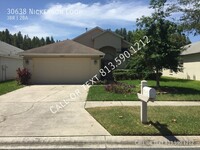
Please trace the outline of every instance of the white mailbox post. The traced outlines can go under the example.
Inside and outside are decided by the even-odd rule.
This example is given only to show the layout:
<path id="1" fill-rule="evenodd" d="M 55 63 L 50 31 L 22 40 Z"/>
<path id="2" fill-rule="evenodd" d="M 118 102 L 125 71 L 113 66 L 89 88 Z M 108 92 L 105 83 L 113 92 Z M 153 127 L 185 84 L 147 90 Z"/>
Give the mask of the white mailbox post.
<path id="1" fill-rule="evenodd" d="M 154 102 L 156 98 L 156 90 L 152 88 L 148 87 L 147 86 L 147 81 L 143 80 L 142 82 L 141 80 L 141 93 L 137 93 L 139 99 L 140 99 L 142 103 L 141 104 L 141 122 L 145 124 L 146 123 L 148 122 L 147 115 L 147 104 L 149 101 Z"/>

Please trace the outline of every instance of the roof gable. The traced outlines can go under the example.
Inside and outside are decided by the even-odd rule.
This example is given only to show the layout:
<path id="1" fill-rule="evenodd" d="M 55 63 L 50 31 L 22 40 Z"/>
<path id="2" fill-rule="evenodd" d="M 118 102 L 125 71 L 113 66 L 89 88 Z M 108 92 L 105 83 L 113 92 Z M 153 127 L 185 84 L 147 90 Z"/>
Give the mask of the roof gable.
<path id="1" fill-rule="evenodd" d="M 120 35 L 113 32 L 109 30 L 107 30 L 97 35 L 92 37 L 92 39 L 98 38 L 98 37 L 108 33 L 109 34 L 111 34 L 122 39 L 123 39 L 125 38 Z"/>
<path id="2" fill-rule="evenodd" d="M 76 40 L 85 36 L 88 36 L 86 35 L 96 30 L 97 31 L 103 32 L 105 31 L 101 28 L 97 26 L 97 27 L 94 28 L 78 36 L 71 40 Z"/>
<path id="3" fill-rule="evenodd" d="M 103 30 L 103 29 L 99 27 L 96 27 L 92 29 L 74 38 L 73 40 L 77 42 L 92 48 L 94 47 L 94 42 L 93 44 L 94 39 L 104 35 L 108 33 L 113 35 L 114 36 L 118 37 L 116 38 L 121 38 L 122 45 L 126 47 L 129 47 L 131 44 L 132 46 L 132 44 L 125 40 L 124 41 L 124 37 L 110 30 Z"/>

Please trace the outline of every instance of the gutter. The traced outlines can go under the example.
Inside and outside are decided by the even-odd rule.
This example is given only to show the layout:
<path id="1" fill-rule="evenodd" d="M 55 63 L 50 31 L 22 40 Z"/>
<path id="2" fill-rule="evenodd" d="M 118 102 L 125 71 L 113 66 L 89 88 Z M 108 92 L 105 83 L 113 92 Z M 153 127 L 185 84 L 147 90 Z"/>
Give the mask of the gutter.
<path id="1" fill-rule="evenodd" d="M 192 53 L 188 53 L 182 54 L 180 55 L 183 56 L 195 54 L 199 54 L 200 52 L 196 52 Z"/>
<path id="2" fill-rule="evenodd" d="M 29 56 L 29 57 L 33 56 L 44 57 L 45 56 L 46 57 L 50 57 L 54 56 L 59 57 L 69 57 L 73 56 L 78 57 L 83 57 L 98 56 L 102 57 L 106 54 L 100 54 L 102 55 L 98 54 L 66 54 L 62 53 L 58 54 L 46 54 L 42 53 L 44 54 L 29 53 L 25 54 L 27 53 L 22 53 L 18 55 L 23 56 Z"/>
<path id="3" fill-rule="evenodd" d="M 0 54 L 0 57 L 12 58 L 17 59 L 21 59 L 23 58 L 18 55 L 4 55 Z"/>

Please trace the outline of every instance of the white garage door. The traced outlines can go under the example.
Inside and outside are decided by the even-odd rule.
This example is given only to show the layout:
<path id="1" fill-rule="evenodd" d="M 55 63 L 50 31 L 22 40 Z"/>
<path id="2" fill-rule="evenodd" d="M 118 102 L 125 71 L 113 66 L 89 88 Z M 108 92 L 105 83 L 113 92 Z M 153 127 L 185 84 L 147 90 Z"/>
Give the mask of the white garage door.
<path id="1" fill-rule="evenodd" d="M 91 67 L 92 67 L 91 58 L 33 58 L 32 83 L 46 84 L 80 84 L 84 83 L 89 80 L 92 76 Z"/>

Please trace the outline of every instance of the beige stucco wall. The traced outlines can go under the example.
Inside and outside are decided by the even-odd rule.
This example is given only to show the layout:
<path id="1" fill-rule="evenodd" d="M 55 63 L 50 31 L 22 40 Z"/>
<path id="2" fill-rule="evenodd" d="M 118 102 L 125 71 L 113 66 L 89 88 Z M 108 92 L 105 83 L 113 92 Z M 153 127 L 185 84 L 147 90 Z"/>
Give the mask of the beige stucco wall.
<path id="1" fill-rule="evenodd" d="M 182 55 L 183 60 L 184 64 L 183 62 L 183 68 L 184 66 L 183 72 L 176 73 L 172 72 L 169 71 L 171 70 L 164 70 L 163 72 L 163 76 L 173 77 L 178 78 L 187 79 L 196 80 L 200 80 L 200 53 L 196 54 L 194 54 L 183 56 Z"/>
<path id="2" fill-rule="evenodd" d="M 32 75 L 31 79 L 31 83 L 36 84 L 82 84 L 89 80 L 91 78 L 96 74 L 100 74 L 98 72 L 100 68 L 100 59 L 99 57 L 93 58 L 90 57 L 86 58 L 66 57 L 62 58 L 58 57 L 59 58 L 56 57 L 52 58 L 28 58 L 30 59 L 28 64 L 25 63 L 25 60 L 24 62 L 24 66 L 29 69 Z"/>
<path id="3" fill-rule="evenodd" d="M 87 34 L 85 34 L 73 40 L 75 41 L 82 44 L 93 48 L 94 46 L 94 44 L 92 38 L 93 37 L 103 32 L 103 31 L 99 29 L 97 29 L 87 32 Z"/>
<path id="4" fill-rule="evenodd" d="M 95 49 L 99 49 L 106 46 L 110 46 L 113 47 L 119 52 L 121 51 L 121 38 L 109 32 L 107 32 L 99 36 L 94 39 L 94 47 Z"/>
<path id="5" fill-rule="evenodd" d="M 8 57 L 0 56 L 0 81 L 10 80 L 12 79 L 16 79 L 17 75 L 16 71 L 18 68 L 22 68 L 23 66 L 23 62 L 22 58 Z M 5 68 L 6 65 L 6 70 Z M 2 69 L 3 68 L 5 69 Z"/>
<path id="6" fill-rule="evenodd" d="M 116 35 L 110 32 L 104 32 L 104 34 L 102 30 L 101 30 L 97 28 L 97 29 L 90 31 L 83 35 L 73 40 L 75 41 L 90 47 L 94 48 L 98 50 L 101 50 L 102 48 L 109 47 L 109 46 L 114 48 L 115 50 L 114 54 L 113 51 L 103 51 L 106 53 L 112 53 L 114 57 L 114 58 L 120 54 L 122 48 L 129 48 L 129 44 L 124 41 L 123 39 Z M 127 63 L 127 60 L 121 64 L 118 68 L 120 69 L 124 69 Z M 108 56 L 110 55 L 106 55 L 105 58 Z M 103 34 L 99 34 L 101 33 L 103 33 Z M 98 35 L 100 36 L 97 36 Z M 96 36 L 98 37 L 95 37 Z"/>

